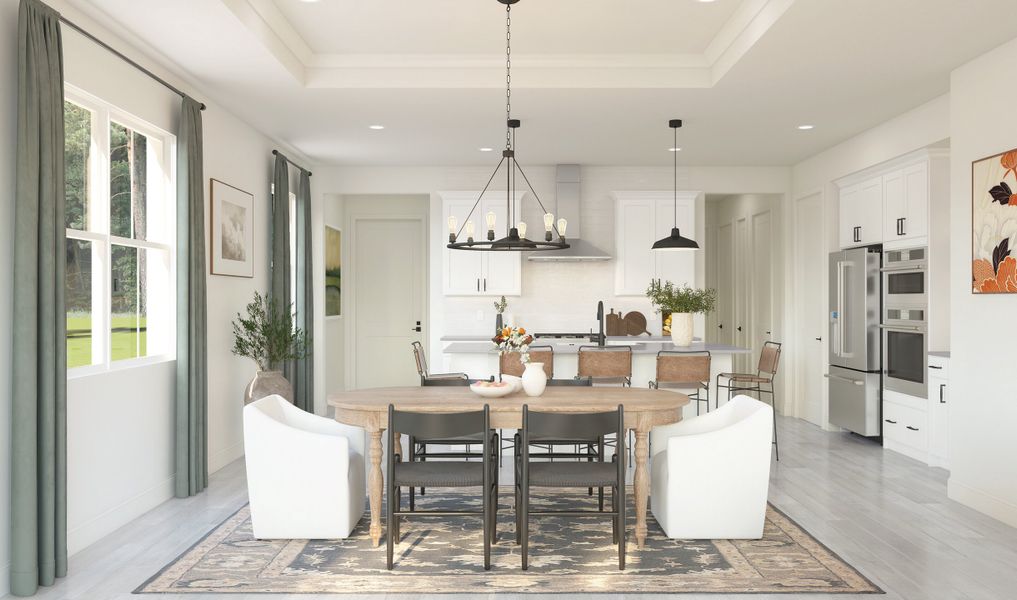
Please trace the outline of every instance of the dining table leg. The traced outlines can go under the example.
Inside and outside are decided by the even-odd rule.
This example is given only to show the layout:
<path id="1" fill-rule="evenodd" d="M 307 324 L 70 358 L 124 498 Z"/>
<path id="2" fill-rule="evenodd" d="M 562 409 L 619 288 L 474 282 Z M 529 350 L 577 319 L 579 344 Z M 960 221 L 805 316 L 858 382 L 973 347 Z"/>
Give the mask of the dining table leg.
<path id="1" fill-rule="evenodd" d="M 381 519 L 383 487 L 384 478 L 381 467 L 382 455 L 382 429 L 369 430 L 370 439 L 369 448 L 369 459 L 370 465 L 368 475 L 368 484 L 370 515 L 370 536 L 375 546 L 379 546 L 382 534 Z"/>
<path id="2" fill-rule="evenodd" d="M 636 516 L 635 534 L 637 547 L 642 549 L 647 533 L 647 515 L 649 488 L 648 462 L 649 456 L 648 431 L 637 429 L 635 433 L 635 463 L 634 484 Z"/>

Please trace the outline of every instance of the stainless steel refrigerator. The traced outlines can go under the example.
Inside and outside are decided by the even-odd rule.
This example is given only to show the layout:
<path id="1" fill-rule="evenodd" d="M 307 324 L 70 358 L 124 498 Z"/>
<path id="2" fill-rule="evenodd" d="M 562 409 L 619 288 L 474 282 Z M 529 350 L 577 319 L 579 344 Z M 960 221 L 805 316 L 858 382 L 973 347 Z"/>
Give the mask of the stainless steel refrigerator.
<path id="1" fill-rule="evenodd" d="M 827 377 L 829 394 L 829 419 L 830 423 L 865 436 L 878 436 L 881 432 L 881 338 L 879 326 L 881 315 L 881 292 L 880 253 L 877 248 L 860 248 L 831 253 L 829 259 L 830 286 L 829 305 L 829 361 Z"/>

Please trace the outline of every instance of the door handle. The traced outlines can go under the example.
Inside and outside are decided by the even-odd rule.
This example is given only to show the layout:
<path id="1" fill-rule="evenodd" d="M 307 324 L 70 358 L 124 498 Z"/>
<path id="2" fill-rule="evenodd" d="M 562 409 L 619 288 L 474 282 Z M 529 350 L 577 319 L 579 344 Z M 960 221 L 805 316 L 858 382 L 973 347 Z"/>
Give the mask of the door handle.
<path id="1" fill-rule="evenodd" d="M 737 329 L 738 332 L 741 332 L 742 331 L 742 327 L 740 326 L 738 326 Z"/>
<path id="2" fill-rule="evenodd" d="M 411 331 L 420 332 L 422 331 L 421 325 L 420 327 L 419 325 L 411 329 Z"/>
<path id="3" fill-rule="evenodd" d="M 841 381 L 847 382 L 857 386 L 863 386 L 865 381 L 852 379 L 845 377 L 831 374 L 827 373 L 823 376 L 830 379 L 835 379 Z"/>
<path id="4" fill-rule="evenodd" d="M 477 290 L 479 293 L 480 289 L 480 278 L 478 278 L 477 281 Z"/>
<path id="5" fill-rule="evenodd" d="M 723 329 L 723 324 L 721 323 L 722 324 L 718 324 L 718 328 L 721 329 Z"/>
<path id="6" fill-rule="evenodd" d="M 822 338 L 821 337 L 817 337 L 816 336 L 815 341 L 822 341 Z"/>
<path id="7" fill-rule="evenodd" d="M 486 278 L 484 278 L 483 281 L 483 291 L 487 292 L 486 291 L 487 286 L 486 283 Z"/>
<path id="8" fill-rule="evenodd" d="M 856 242 L 860 242 L 860 231 L 861 227 L 856 225 L 853 229 L 853 241 Z"/>
<path id="9" fill-rule="evenodd" d="M 769 336 L 770 334 L 771 336 L 771 331 L 765 331 L 765 334 Z"/>
<path id="10" fill-rule="evenodd" d="M 939 389 L 939 400 L 941 404 L 946 402 L 944 396 L 944 392 L 946 385 L 947 384 L 940 384 Z"/>

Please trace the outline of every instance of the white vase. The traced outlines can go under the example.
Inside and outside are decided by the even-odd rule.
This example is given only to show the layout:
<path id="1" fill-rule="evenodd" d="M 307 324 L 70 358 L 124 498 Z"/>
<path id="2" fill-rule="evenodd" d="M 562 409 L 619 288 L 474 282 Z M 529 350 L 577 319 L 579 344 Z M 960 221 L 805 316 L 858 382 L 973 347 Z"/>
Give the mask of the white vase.
<path id="1" fill-rule="evenodd" d="M 531 397 L 541 396 L 545 389 L 547 381 L 547 376 L 543 368 L 543 363 L 535 362 L 531 362 L 526 364 L 522 377 L 522 384 L 524 392 Z"/>
<path id="2" fill-rule="evenodd" d="M 691 345 L 693 338 L 693 317 L 692 313 L 671 313 L 671 322 L 670 326 L 672 342 L 677 346 L 686 347 Z"/>

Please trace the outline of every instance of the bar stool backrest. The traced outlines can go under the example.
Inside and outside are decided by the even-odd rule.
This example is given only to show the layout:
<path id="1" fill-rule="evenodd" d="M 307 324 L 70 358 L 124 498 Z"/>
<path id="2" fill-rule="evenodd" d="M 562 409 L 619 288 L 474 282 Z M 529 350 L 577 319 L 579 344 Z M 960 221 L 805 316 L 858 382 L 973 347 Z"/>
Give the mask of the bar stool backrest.
<path id="1" fill-rule="evenodd" d="M 632 370 L 632 348 L 627 346 L 580 346 L 578 353 L 578 374 L 580 378 L 605 379 L 631 378 Z"/>
<path id="2" fill-rule="evenodd" d="M 781 344 L 776 342 L 768 341 L 764 343 L 760 355 L 757 370 L 759 375 L 768 374 L 772 378 L 776 373 L 778 368 L 781 351 Z"/>
<path id="3" fill-rule="evenodd" d="M 691 383 L 696 382 L 701 383 L 710 381 L 711 357 L 709 351 L 697 352 L 662 351 L 657 354 L 656 369 L 656 382 L 661 383 Z"/>
<path id="4" fill-rule="evenodd" d="M 529 353 L 529 358 L 530 362 L 541 363 L 546 374 L 549 380 L 553 378 L 554 362 L 554 355 L 553 348 L 549 346 L 530 346 Z M 525 367 L 521 360 L 519 353 L 502 353 L 499 358 L 499 370 L 500 374 L 521 377 Z"/>
<path id="5" fill-rule="evenodd" d="M 428 369 L 426 359 L 422 345 L 419 341 L 415 341 L 411 343 L 418 373 L 423 380 L 428 376 Z"/>

